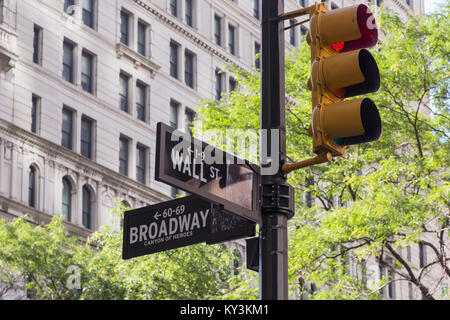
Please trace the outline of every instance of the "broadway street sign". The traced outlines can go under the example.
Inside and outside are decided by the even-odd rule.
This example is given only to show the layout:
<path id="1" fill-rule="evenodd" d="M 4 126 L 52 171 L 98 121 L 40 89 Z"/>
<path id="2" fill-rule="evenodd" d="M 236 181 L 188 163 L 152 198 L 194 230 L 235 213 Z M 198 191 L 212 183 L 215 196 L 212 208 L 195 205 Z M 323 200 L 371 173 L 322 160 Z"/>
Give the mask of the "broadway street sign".
<path id="1" fill-rule="evenodd" d="M 259 198 L 260 168 L 257 166 L 196 139 L 161 122 L 157 126 L 157 138 L 155 179 L 203 198 L 222 205 L 225 210 L 257 223 L 261 221 L 259 209 Z"/>
<path id="2" fill-rule="evenodd" d="M 204 242 L 211 244 L 253 236 L 255 232 L 255 223 L 221 210 L 211 203 L 195 196 L 190 196 L 125 212 L 123 242 L 123 259 L 128 259 L 144 255 Z"/>

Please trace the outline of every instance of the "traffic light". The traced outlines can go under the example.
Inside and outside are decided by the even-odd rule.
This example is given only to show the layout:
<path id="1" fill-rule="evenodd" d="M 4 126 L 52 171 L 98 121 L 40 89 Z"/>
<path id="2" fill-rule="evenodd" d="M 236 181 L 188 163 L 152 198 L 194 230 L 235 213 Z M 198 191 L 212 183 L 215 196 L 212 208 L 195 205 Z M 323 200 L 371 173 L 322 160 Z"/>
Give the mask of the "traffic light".
<path id="1" fill-rule="evenodd" d="M 371 99 L 365 98 L 346 100 L 348 98 L 378 91 L 380 86 L 380 76 L 377 64 L 369 51 L 365 49 L 375 46 L 378 41 L 378 32 L 374 17 L 367 6 L 362 4 L 330 11 L 325 3 L 316 3 L 315 8 L 310 14 L 310 30 L 307 36 L 307 41 L 311 48 L 311 75 L 308 84 L 312 92 L 312 121 L 309 132 L 313 139 L 313 151 L 320 156 L 328 155 L 337 156 L 344 156 L 349 145 L 359 144 L 374 141 L 380 137 L 382 129 L 380 116 L 376 106 Z"/>

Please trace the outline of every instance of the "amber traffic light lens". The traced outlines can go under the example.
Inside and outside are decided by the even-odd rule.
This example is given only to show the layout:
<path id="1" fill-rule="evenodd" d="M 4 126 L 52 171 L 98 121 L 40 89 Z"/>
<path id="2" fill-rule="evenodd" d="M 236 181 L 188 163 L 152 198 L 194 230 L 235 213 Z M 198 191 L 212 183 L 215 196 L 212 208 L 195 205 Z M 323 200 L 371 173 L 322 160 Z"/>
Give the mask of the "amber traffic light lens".
<path id="1" fill-rule="evenodd" d="M 352 40 L 343 42 L 338 42 L 331 44 L 331 48 L 335 51 L 341 53 L 364 48 L 368 48 L 372 47 L 376 45 L 378 41 L 378 30 L 376 25 L 375 18 L 368 7 L 362 4 L 357 7 L 356 14 L 356 18 L 358 27 L 361 37 L 357 39 Z"/>
<path id="2" fill-rule="evenodd" d="M 338 97 L 342 98 L 346 98 L 374 92 L 378 91 L 380 87 L 380 76 L 378 67 L 376 62 L 374 58 L 368 50 L 364 49 L 359 51 L 358 58 L 359 67 L 362 74 L 365 80 L 363 82 L 350 86 L 346 88 L 341 88 L 337 90 L 333 91 Z"/>
<path id="3" fill-rule="evenodd" d="M 342 54 L 323 58 L 320 71 L 325 85 L 327 89 L 332 91 L 335 96 L 339 98 L 346 98 L 378 91 L 380 84 L 380 76 L 378 67 L 375 60 L 368 50 L 364 49 Z"/>

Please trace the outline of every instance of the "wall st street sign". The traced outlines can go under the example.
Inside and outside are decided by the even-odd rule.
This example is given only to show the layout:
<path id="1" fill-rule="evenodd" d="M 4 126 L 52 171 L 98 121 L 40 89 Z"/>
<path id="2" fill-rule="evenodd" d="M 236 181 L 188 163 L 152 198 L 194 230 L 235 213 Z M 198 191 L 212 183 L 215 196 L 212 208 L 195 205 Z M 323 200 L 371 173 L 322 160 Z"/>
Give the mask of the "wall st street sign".
<path id="1" fill-rule="evenodd" d="M 208 244 L 212 244 L 251 236 L 255 235 L 255 223 L 229 213 L 210 202 L 195 196 L 189 196 L 125 212 L 124 220 L 123 249 L 123 259 L 128 259 L 157 252 L 173 249 L 189 245 L 206 242 Z"/>
<path id="2" fill-rule="evenodd" d="M 225 210 L 257 223 L 261 221 L 259 206 L 259 198 L 260 168 L 257 166 L 190 136 L 161 122 L 157 126 L 157 138 L 155 179 L 205 199 L 222 205 Z"/>

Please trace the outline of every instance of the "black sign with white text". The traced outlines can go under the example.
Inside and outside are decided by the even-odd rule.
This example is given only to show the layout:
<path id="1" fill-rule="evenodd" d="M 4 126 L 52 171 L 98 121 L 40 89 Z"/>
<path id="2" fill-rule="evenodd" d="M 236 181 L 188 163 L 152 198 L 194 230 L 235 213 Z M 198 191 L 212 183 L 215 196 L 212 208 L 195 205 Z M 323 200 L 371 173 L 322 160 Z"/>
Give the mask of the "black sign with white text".
<path id="1" fill-rule="evenodd" d="M 190 196 L 125 212 L 124 223 L 123 252 L 123 258 L 128 259 L 157 252 L 173 249 L 189 245 L 205 242 L 209 244 L 233 240 L 254 235 L 255 231 L 255 223 L 219 209 L 209 202 L 195 196 Z"/>
<path id="2" fill-rule="evenodd" d="M 256 165 L 247 162 L 221 150 L 189 136 L 162 123 L 158 123 L 157 130 L 157 138 L 155 180 L 163 182 L 224 206 L 224 209 L 254 222 L 260 223 L 258 187 L 260 179 L 260 168 Z"/>

